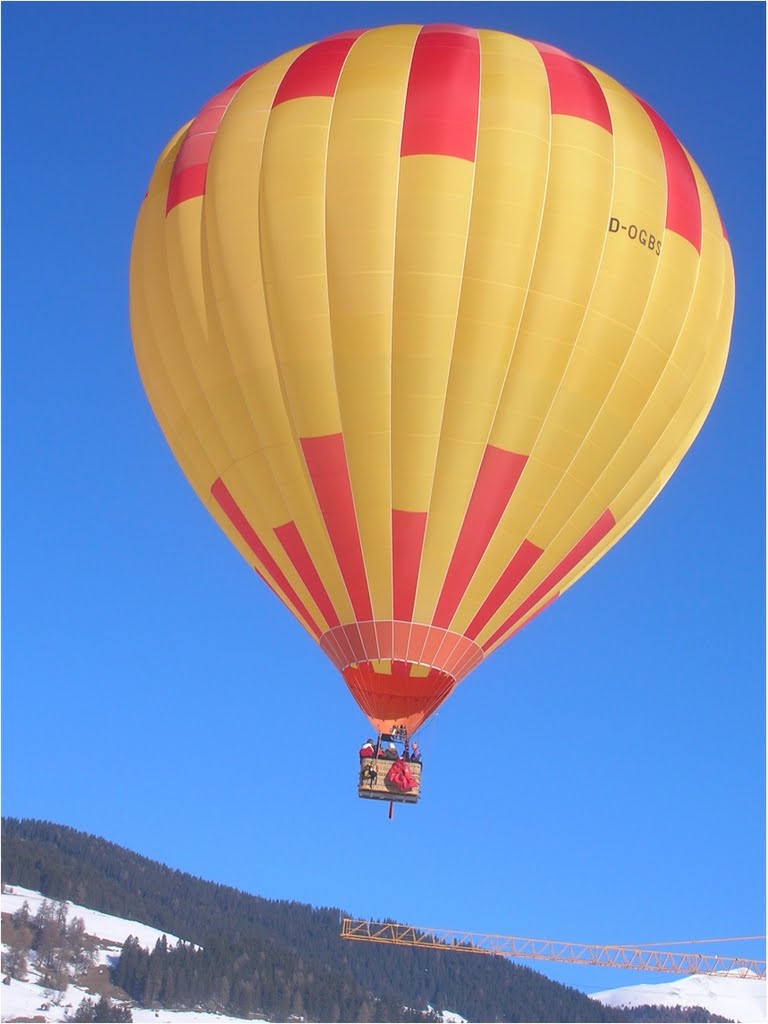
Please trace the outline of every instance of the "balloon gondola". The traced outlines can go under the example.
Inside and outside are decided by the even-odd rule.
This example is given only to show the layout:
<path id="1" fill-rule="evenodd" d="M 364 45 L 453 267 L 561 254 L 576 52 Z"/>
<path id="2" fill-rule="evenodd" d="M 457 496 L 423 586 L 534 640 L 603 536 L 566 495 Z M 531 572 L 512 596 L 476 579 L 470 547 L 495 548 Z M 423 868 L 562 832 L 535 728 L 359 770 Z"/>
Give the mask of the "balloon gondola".
<path id="1" fill-rule="evenodd" d="M 157 163 L 138 216 L 131 259 L 131 324 L 137 361 L 150 404 L 185 475 L 224 533 L 331 659 L 378 735 L 400 725 L 411 736 L 474 668 L 554 601 L 615 544 L 653 501 L 700 430 L 724 373 L 733 312 L 734 280 L 729 244 L 710 190 L 695 163 L 656 112 L 605 73 L 553 47 L 495 31 L 450 25 L 401 25 L 345 33 L 293 50 L 243 75 L 209 101 L 168 143 Z"/>
<path id="2" fill-rule="evenodd" d="M 422 771 L 421 754 L 417 744 L 411 745 L 405 727 L 393 725 L 391 732 L 380 734 L 375 743 L 369 739 L 360 751 L 360 773 L 358 783 L 358 796 L 363 799 L 384 800 L 394 803 L 417 803 L 421 794 L 421 775 Z"/>

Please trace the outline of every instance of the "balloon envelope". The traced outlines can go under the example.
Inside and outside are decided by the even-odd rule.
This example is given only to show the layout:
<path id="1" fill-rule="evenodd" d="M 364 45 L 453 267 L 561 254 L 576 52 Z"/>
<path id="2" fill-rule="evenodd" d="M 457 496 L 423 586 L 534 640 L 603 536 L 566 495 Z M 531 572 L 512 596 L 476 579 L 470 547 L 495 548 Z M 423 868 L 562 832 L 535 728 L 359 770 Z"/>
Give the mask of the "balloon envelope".
<path id="1" fill-rule="evenodd" d="M 171 140 L 159 159 L 138 217 L 131 260 L 131 322 L 137 360 L 150 403 L 187 478 L 229 539 L 338 666 L 358 704 L 376 727 L 418 727 L 475 666 L 555 599 L 615 543 L 654 499 L 694 439 L 713 401 L 724 370 L 733 311 L 731 252 L 713 198 L 698 168 L 656 112 L 607 75 L 552 47 L 493 31 L 434 24 L 345 33 L 292 51 L 243 76 L 215 97 Z"/>

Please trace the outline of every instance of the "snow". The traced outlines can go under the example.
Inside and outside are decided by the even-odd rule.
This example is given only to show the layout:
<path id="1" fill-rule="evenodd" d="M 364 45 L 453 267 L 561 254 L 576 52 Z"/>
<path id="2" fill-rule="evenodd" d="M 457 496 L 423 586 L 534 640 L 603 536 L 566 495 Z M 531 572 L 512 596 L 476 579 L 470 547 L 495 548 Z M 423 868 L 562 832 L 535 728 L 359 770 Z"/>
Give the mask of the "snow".
<path id="1" fill-rule="evenodd" d="M 441 1013 L 443 1024 L 470 1024 L 466 1019 L 456 1012 L 447 1010 L 437 1011 L 435 1009 L 431 1004 L 427 1004 L 429 1011 Z"/>
<path id="2" fill-rule="evenodd" d="M 701 1006 L 713 1013 L 744 1024 L 764 1024 L 766 1020 L 766 981 L 731 977 L 715 974 L 684 977 L 671 982 L 637 985 L 591 994 L 593 998 L 608 1006 L 637 1006 L 645 1004 L 668 1006 Z"/>
<path id="3" fill-rule="evenodd" d="M 65 993 L 56 993 L 39 985 L 39 975 L 31 959 L 27 982 L 12 980 L 9 986 L 0 985 L 0 1020 L 11 1021 L 19 1017 L 37 1018 L 40 1022 L 63 1022 L 78 1006 L 84 998 L 99 998 L 71 982 Z M 151 950 L 163 934 L 171 946 L 179 940 L 176 936 L 138 922 L 115 917 L 67 902 L 69 923 L 76 917 L 83 918 L 86 933 L 101 940 L 96 963 L 105 965 L 115 961 L 123 942 L 131 935 L 138 939 L 142 946 Z M 204 1011 L 153 1009 L 131 1006 L 132 1020 L 138 1024 L 243 1024 L 243 1019 Z M 2 912 L 12 914 L 26 902 L 33 918 L 45 897 L 40 893 L 18 886 L 10 886 L 2 895 Z M 466 1019 L 456 1013 L 443 1011 L 443 1024 L 467 1024 Z M 49 903 L 58 906 L 60 901 L 49 899 Z M 60 1006 L 53 1003 L 53 998 L 60 999 Z M 252 1021 L 251 1024 L 268 1024 L 263 1021 Z M 7 952 L 8 946 L 2 945 L 3 952 Z M 40 1009 L 46 1003 L 47 1009 Z"/>
<path id="4" fill-rule="evenodd" d="M 71 983 L 63 995 L 62 1006 L 55 1006 L 50 1001 L 52 993 L 34 982 L 35 972 L 31 969 L 28 982 L 12 980 L 10 986 L 3 985 L 0 995 L 0 1011 L 2 1021 L 10 1021 L 18 1017 L 36 1018 L 46 1022 L 63 1022 L 78 1006 L 84 998 L 98 999 L 93 994 Z M 242 1018 L 228 1017 L 217 1014 L 189 1011 L 152 1010 L 132 1007 L 133 1020 L 142 1024 L 206 1024 L 243 1024 Z M 40 1008 L 45 1004 L 49 1004 L 47 1011 Z M 265 1022 L 253 1022 L 253 1024 L 265 1024 Z"/>
<path id="5" fill-rule="evenodd" d="M 84 998 L 98 999 L 99 997 L 76 985 L 70 984 L 65 993 L 55 993 L 41 986 L 37 972 L 31 966 L 27 982 L 12 980 L 9 986 L 0 986 L 0 1013 L 2 1021 L 10 1021 L 18 1017 L 34 1017 L 46 1022 L 63 1022 L 79 1005 Z M 139 1024 L 205 1024 L 242 1024 L 242 1018 L 230 1017 L 213 1013 L 190 1011 L 155 1010 L 132 1007 L 133 1020 Z M 61 997 L 61 1005 L 57 1006 L 51 1000 Z M 48 1009 L 41 1009 L 44 1004 L 48 1004 Z M 265 1024 L 265 1022 L 253 1022 L 253 1024 Z"/>
<path id="6" fill-rule="evenodd" d="M 701 1006 L 726 1018 L 747 1024 L 768 1024 L 765 981 L 713 975 L 695 975 L 670 982 L 638 985 L 594 993 L 591 997 L 610 1007 L 648 1004 L 670 1006 Z M 0 1019 L 7 1022 L 19 1017 L 35 1017 L 44 1022 L 63 1022 L 85 997 L 94 998 L 93 994 L 73 984 L 62 994 L 43 988 L 32 962 L 27 982 L 12 980 L 10 986 L 0 985 Z M 87 933 L 100 939 L 98 963 L 104 965 L 113 962 L 125 940 L 132 934 L 149 951 L 164 934 L 170 946 L 178 942 L 178 937 L 139 922 L 115 917 L 68 902 L 68 922 L 77 916 L 83 919 Z M 133 1021 L 142 1024 L 242 1024 L 242 1019 L 208 1012 L 157 1010 L 132 1007 Z M 45 897 L 37 892 L 13 885 L 2 896 L 2 913 L 14 913 L 26 901 L 33 917 Z M 466 1019 L 456 1012 L 444 1010 L 442 1016 L 444 1024 L 467 1024 Z M 60 1007 L 53 1004 L 53 997 L 63 996 Z M 45 1003 L 49 1005 L 47 1011 L 39 1008 Z"/>
<path id="7" fill-rule="evenodd" d="M 162 936 L 166 935 L 169 945 L 176 945 L 178 937 L 141 923 L 112 916 L 68 902 L 68 923 L 76 917 L 83 918 L 86 933 L 104 940 L 105 944 L 121 946 L 131 934 L 138 939 L 142 946 L 151 950 Z M 2 913 L 12 913 L 20 909 L 24 902 L 28 903 L 31 916 L 34 917 L 45 897 L 40 893 L 17 886 L 9 886 L 8 891 L 2 893 Z M 107 953 L 103 951 L 98 963 L 107 963 Z M 60 901 L 50 900 L 48 901 L 57 905 Z"/>
<path id="8" fill-rule="evenodd" d="M 38 973 L 30 960 L 27 982 L 12 980 L 9 986 L 0 985 L 0 1020 L 11 1021 L 19 1017 L 35 1018 L 45 1022 L 63 1022 L 78 1006 L 84 998 L 99 998 L 85 989 L 71 983 L 65 993 L 57 993 L 40 985 Z M 96 963 L 105 965 L 115 960 L 120 948 L 129 935 L 136 937 L 143 946 L 151 950 L 164 934 L 171 946 L 179 940 L 176 936 L 138 922 L 115 917 L 68 902 L 68 923 L 78 916 L 83 919 L 87 934 L 101 939 Z M 131 1007 L 133 1019 L 138 1024 L 243 1024 L 242 1019 L 214 1013 L 191 1011 L 156 1010 Z M 2 894 L 1 907 L 3 913 L 14 913 L 26 901 L 33 917 L 45 898 L 42 894 L 19 886 L 11 886 Z M 49 903 L 57 907 L 60 901 L 49 899 Z M 53 998 L 60 999 L 60 1005 L 54 1005 Z M 4 954 L 9 949 L 4 944 L 2 948 Z M 46 1003 L 49 1009 L 40 1009 Z M 255 1020 L 254 1024 L 267 1024 Z"/>
<path id="9" fill-rule="evenodd" d="M 236 1024 L 243 1024 L 243 1018 L 229 1017 L 212 1013 L 189 1011 L 157 1010 L 132 1008 L 133 1021 L 139 1024 L 177 1024 Z M 251 1024 L 268 1024 L 263 1021 L 252 1021 Z"/>

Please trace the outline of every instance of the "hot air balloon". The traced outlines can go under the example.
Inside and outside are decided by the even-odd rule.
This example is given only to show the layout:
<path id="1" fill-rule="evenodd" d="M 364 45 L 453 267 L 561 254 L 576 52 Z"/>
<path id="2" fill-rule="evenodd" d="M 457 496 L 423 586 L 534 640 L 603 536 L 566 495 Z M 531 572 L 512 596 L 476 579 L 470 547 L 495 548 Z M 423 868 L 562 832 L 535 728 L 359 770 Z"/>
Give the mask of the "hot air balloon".
<path id="1" fill-rule="evenodd" d="M 619 540 L 659 493 L 699 431 L 724 373 L 733 312 L 734 278 L 729 244 L 712 195 L 696 164 L 656 112 L 605 73 L 551 46 L 499 32 L 451 25 L 402 25 L 343 33 L 296 49 L 244 75 L 211 99 L 162 151 L 138 216 L 130 264 L 131 324 L 138 367 L 151 405 L 183 473 L 225 534 L 339 669 L 352 695 L 378 732 L 413 734 L 471 671 L 566 590 Z"/>

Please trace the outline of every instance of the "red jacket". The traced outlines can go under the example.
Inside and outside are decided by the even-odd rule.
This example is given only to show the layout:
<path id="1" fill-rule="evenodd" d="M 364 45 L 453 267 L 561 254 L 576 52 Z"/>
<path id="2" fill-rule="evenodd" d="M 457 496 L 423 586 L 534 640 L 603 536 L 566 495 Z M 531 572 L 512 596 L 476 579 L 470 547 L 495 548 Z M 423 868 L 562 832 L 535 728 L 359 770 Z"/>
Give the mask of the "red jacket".
<path id="1" fill-rule="evenodd" d="M 373 758 L 374 754 L 374 749 L 372 745 L 368 744 L 364 744 L 359 753 L 360 758 L 369 757 Z"/>

